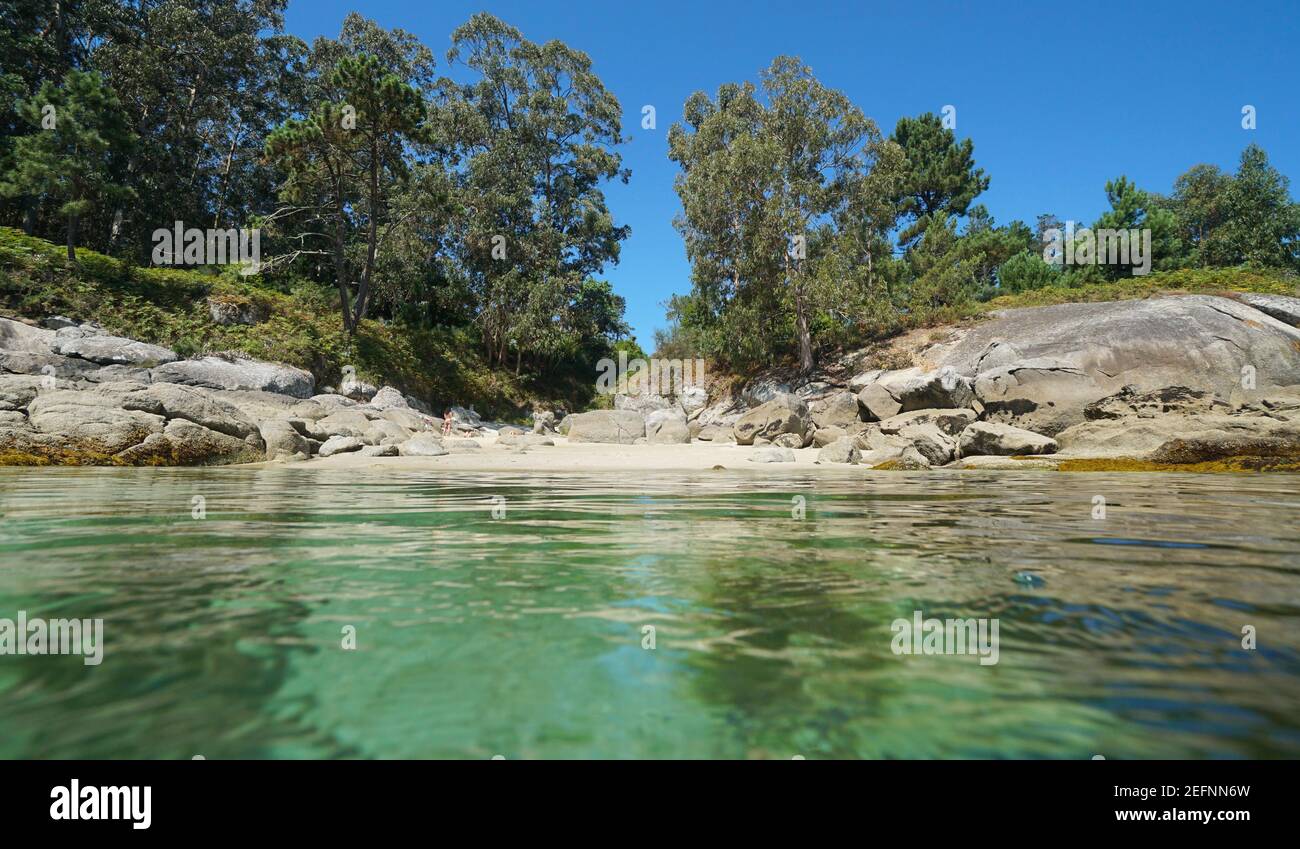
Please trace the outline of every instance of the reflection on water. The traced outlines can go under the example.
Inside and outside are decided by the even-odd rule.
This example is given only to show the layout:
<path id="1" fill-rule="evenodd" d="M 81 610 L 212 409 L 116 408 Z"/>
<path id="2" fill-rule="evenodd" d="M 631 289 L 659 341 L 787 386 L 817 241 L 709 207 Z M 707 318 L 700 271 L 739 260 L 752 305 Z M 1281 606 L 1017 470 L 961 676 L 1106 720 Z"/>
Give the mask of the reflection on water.
<path id="1" fill-rule="evenodd" d="M 0 656 L 1 756 L 53 758 L 328 757 L 701 758 L 1060 757 L 1300 757 L 1300 535 L 1295 526 L 1300 490 L 1293 476 L 1205 476 L 864 473 L 863 480 L 763 479 L 728 471 L 630 481 L 610 476 L 521 476 L 290 470 L 0 470 L 0 616 L 104 618 L 106 650 L 102 666 L 86 667 L 78 657 Z M 935 618 L 994 617 L 1000 619 L 1000 663 L 985 667 L 969 656 L 895 656 L 889 623 L 916 610 Z M 1257 650 L 1240 645 L 1245 625 L 1257 628 Z M 356 627 L 356 650 L 341 648 L 346 625 Z M 1093 519 L 1094 495 L 1106 497 L 1106 519 Z M 205 498 L 206 519 L 190 517 L 195 495 Z M 655 626 L 655 649 L 642 648 L 644 625 Z M 504 519 L 491 516 L 496 495 L 507 499 Z"/>

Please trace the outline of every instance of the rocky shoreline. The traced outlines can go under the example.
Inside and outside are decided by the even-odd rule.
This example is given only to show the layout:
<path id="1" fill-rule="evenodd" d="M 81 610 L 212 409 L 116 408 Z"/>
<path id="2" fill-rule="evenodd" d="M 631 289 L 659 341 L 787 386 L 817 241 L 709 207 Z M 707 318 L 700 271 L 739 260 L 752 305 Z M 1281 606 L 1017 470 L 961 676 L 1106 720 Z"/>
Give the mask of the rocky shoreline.
<path id="1" fill-rule="evenodd" d="M 199 465 L 299 461 L 336 457 L 429 457 L 493 450 L 521 453 L 561 445 L 572 458 L 583 444 L 678 446 L 699 443 L 742 448 L 745 462 L 855 465 L 877 469 L 984 468 L 1300 469 L 1300 298 L 1258 295 L 1188 296 L 1132 301 L 1070 304 L 1004 311 L 983 322 L 903 339 L 897 352 L 915 364 L 902 369 L 861 368 L 866 352 L 851 353 L 823 371 L 798 380 L 771 374 L 715 396 L 696 386 L 672 396 L 616 396 L 614 408 L 557 417 L 539 410 L 531 430 L 482 421 L 473 411 L 451 406 L 454 432 L 446 437 L 429 407 L 390 386 L 373 387 L 351 378 L 318 394 L 313 375 L 300 369 L 238 357 L 182 358 L 167 348 L 114 336 L 96 326 L 56 317 L 37 323 L 0 318 L 0 465 Z"/>

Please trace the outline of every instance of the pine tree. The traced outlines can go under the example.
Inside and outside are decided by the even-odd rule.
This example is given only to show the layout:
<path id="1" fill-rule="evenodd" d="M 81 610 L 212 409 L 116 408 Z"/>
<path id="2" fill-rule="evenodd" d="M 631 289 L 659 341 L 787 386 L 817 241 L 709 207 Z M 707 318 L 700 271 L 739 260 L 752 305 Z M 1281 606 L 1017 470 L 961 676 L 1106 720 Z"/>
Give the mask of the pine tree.
<path id="1" fill-rule="evenodd" d="M 99 204 L 109 203 L 131 196 L 131 190 L 122 181 L 123 164 L 135 141 L 117 97 L 98 74 L 72 70 L 65 75 L 59 87 L 47 80 L 34 96 L 19 103 L 18 113 L 35 131 L 18 139 L 13 152 L 14 171 L 0 183 L 0 192 L 10 197 L 29 196 L 39 202 L 57 202 L 59 215 L 67 220 L 66 239 L 68 260 L 75 263 L 80 222 Z"/>

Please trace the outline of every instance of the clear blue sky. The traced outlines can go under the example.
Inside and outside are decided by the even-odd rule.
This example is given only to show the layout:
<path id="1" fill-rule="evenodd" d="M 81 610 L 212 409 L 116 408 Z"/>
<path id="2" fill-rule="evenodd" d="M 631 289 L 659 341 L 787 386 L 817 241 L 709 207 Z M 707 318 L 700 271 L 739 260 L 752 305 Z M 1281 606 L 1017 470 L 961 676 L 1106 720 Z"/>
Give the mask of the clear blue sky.
<path id="1" fill-rule="evenodd" d="M 1031 224 L 1041 211 L 1089 223 L 1104 209 L 1104 181 L 1124 173 L 1144 188 L 1167 193 L 1175 176 L 1199 161 L 1234 169 L 1241 150 L 1253 140 L 1264 147 L 1276 167 L 1300 182 L 1300 3 L 1294 0 L 1236 2 L 1173 0 L 1076 4 L 977 2 L 782 2 L 718 0 L 639 3 L 581 0 L 460 2 L 449 0 L 291 0 L 287 28 L 299 37 L 337 36 L 344 14 L 353 9 L 383 25 L 410 30 L 435 51 L 441 67 L 451 31 L 476 11 L 491 11 L 534 41 L 559 39 L 591 56 L 596 72 L 625 108 L 624 164 L 632 170 L 631 183 L 606 188 L 615 221 L 632 226 L 619 265 L 606 268 L 606 276 L 626 299 L 628 319 L 646 349 L 665 322 L 662 304 L 672 293 L 689 291 L 689 271 L 680 237 L 670 224 L 680 205 L 672 187 L 675 167 L 666 157 L 666 132 L 691 92 L 756 76 L 779 53 L 801 56 L 823 83 L 844 90 L 888 135 L 899 117 L 956 106 L 958 135 L 974 140 L 976 163 L 991 177 L 991 188 L 980 198 L 1000 224 L 1018 218 Z M 1247 103 L 1257 107 L 1257 130 L 1241 129 L 1241 108 Z M 657 129 L 641 130 L 641 108 L 648 103 L 657 108 Z"/>

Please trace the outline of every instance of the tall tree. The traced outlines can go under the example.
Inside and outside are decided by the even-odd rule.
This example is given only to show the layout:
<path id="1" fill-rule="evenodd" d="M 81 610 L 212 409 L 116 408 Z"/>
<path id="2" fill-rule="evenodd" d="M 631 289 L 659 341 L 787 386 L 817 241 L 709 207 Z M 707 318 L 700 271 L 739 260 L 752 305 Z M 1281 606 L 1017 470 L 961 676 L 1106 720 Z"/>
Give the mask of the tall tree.
<path id="1" fill-rule="evenodd" d="M 965 214 L 972 201 L 989 186 L 989 179 L 981 169 L 975 167 L 973 159 L 973 143 L 969 138 L 958 142 L 953 131 L 944 127 L 940 118 L 932 113 L 926 113 L 916 118 L 905 117 L 899 120 L 891 138 L 902 148 L 906 161 L 905 176 L 897 198 L 900 214 L 911 219 L 913 223 L 900 234 L 900 244 L 909 244 L 929 226 L 925 220 L 938 214 L 961 216 Z"/>
<path id="2" fill-rule="evenodd" d="M 553 316 L 578 297 L 587 277 L 618 260 L 620 242 L 629 235 L 629 227 L 615 225 L 600 185 L 606 180 L 629 178 L 616 147 L 623 142 L 620 105 L 595 74 L 589 56 L 557 41 L 537 44 L 523 38 L 519 31 L 487 13 L 479 13 L 453 32 L 448 61 L 469 71 L 473 79 L 462 86 L 445 79 L 436 115 L 457 156 L 459 258 L 477 300 L 477 317 L 489 362 L 503 363 L 513 346 L 517 368 L 526 350 L 541 352 L 552 347 Z"/>
<path id="3" fill-rule="evenodd" d="M 34 96 L 18 104 L 19 115 L 34 128 L 34 133 L 19 138 L 13 152 L 14 169 L 0 184 L 0 192 L 8 196 L 31 196 L 57 202 L 59 214 L 66 222 L 67 258 L 75 263 L 80 222 L 99 204 L 110 203 L 130 194 L 130 189 L 122 181 L 122 164 L 134 141 L 120 103 L 98 74 L 72 70 L 64 76 L 61 87 L 47 81 Z"/>
<path id="4" fill-rule="evenodd" d="M 1300 269 L 1300 205 L 1290 200 L 1289 179 L 1270 164 L 1266 153 L 1257 145 L 1251 144 L 1242 153 L 1239 166 L 1223 197 L 1224 219 L 1211 243 L 1210 258 L 1215 265 L 1232 265 L 1248 263 L 1264 267 Z"/>
<path id="5" fill-rule="evenodd" d="M 366 315 L 377 253 L 401 218 L 394 215 L 392 200 L 411 175 L 405 148 L 426 134 L 424 106 L 420 92 L 387 71 L 374 56 L 342 58 L 331 75 L 330 84 L 338 99 L 321 102 L 307 118 L 289 120 L 272 133 L 266 143 L 267 155 L 288 175 L 279 195 L 290 207 L 282 212 L 302 212 L 323 225 L 341 304 L 344 328 L 351 334 Z"/>
<path id="6" fill-rule="evenodd" d="M 104 226 L 112 243 L 128 245 L 144 256 L 153 230 L 179 220 L 193 226 L 247 226 L 249 217 L 273 204 L 275 180 L 263 158 L 263 148 L 270 131 L 300 106 L 306 44 L 283 33 L 283 15 L 288 0 L 141 0 L 124 5 L 123 24 L 100 38 L 89 55 L 90 66 L 102 72 L 122 100 L 140 142 L 129 164 L 129 178 L 140 203 L 118 208 Z"/>
<path id="7" fill-rule="evenodd" d="M 694 296 L 726 320 L 734 318 L 756 319 L 747 330 L 737 325 L 727 335 L 731 338 L 779 328 L 789 318 L 801 371 L 810 371 L 816 361 L 812 327 L 818 310 L 834 297 L 821 283 L 828 278 L 818 273 L 819 263 L 829 260 L 839 234 L 874 214 L 869 231 L 892 219 L 872 195 L 873 188 L 889 184 L 873 168 L 892 159 L 877 126 L 840 92 L 823 86 L 797 58 L 780 56 L 761 74 L 762 102 L 752 84 L 722 86 L 715 101 L 698 92 L 686 103 L 685 122 L 671 128 L 669 156 L 682 168 L 675 184 L 684 208 L 678 221 L 693 268 Z"/>

